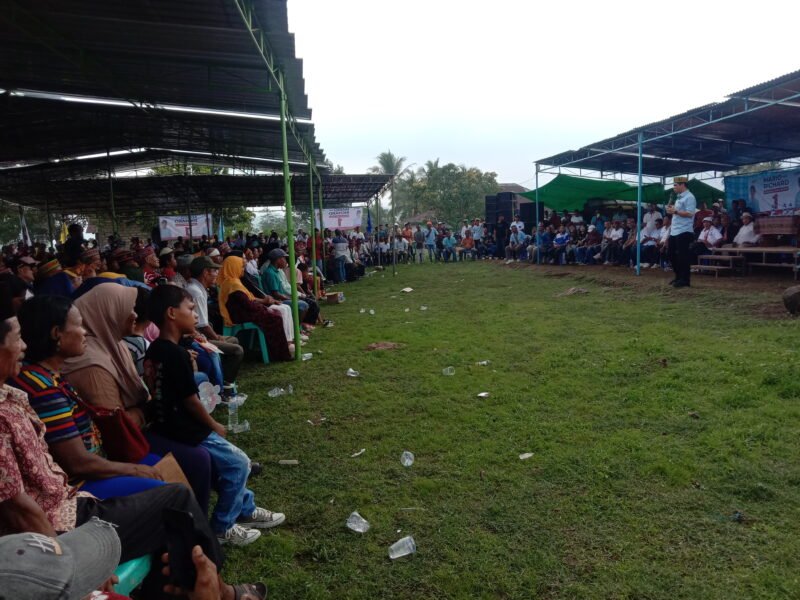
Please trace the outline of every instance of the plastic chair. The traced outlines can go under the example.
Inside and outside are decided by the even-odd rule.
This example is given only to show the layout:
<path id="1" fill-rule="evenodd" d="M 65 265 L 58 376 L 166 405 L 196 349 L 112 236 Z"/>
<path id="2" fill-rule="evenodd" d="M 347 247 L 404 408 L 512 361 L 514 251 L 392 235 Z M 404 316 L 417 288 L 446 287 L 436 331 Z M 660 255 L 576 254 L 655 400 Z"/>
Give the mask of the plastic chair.
<path id="1" fill-rule="evenodd" d="M 141 585 L 151 568 L 152 564 L 151 557 L 147 555 L 126 562 L 118 566 L 114 573 L 119 579 L 119 583 L 114 586 L 115 593 L 128 597 L 130 596 L 131 592 Z"/>
<path id="2" fill-rule="evenodd" d="M 249 348 L 254 349 L 256 337 L 259 340 L 260 347 L 263 364 L 269 364 L 270 361 L 265 336 L 260 327 L 250 321 L 246 323 L 233 325 L 232 327 L 226 326 L 223 327 L 223 335 L 228 336 L 234 336 L 239 337 L 239 333 L 246 331 L 251 332 L 250 339 Z"/>

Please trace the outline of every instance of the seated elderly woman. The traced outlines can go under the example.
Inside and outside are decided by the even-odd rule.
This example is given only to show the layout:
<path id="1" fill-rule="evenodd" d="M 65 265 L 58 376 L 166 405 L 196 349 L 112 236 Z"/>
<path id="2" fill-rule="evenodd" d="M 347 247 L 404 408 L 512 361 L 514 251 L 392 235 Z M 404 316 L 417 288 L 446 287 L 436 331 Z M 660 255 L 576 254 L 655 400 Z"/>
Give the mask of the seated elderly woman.
<path id="1" fill-rule="evenodd" d="M 40 295 L 28 300 L 21 308 L 18 315 L 22 338 L 27 346 L 26 361 L 19 374 L 8 382 L 27 394 L 31 405 L 46 427 L 44 438 L 56 462 L 64 469 L 73 484 L 83 482 L 81 489 L 101 499 L 132 494 L 162 485 L 161 478 L 153 467 L 161 458 L 147 453 L 138 464 L 105 459 L 98 431 L 77 392 L 61 377 L 60 370 L 65 360 L 83 354 L 86 346 L 85 334 L 80 313 L 66 297 Z"/>
<path id="2" fill-rule="evenodd" d="M 228 256 L 224 261 L 218 280 L 219 288 L 219 307 L 226 327 L 248 322 L 252 322 L 259 326 L 264 333 L 271 360 L 291 360 L 294 352 L 294 334 L 290 307 L 285 305 L 269 296 L 258 298 L 246 288 L 241 279 L 245 271 L 244 258 L 236 256 Z"/>
<path id="3" fill-rule="evenodd" d="M 83 400 L 93 407 L 109 409 L 123 408 L 127 416 L 138 426 L 144 428 L 146 421 L 145 413 L 150 394 L 137 372 L 134 361 L 123 338 L 133 333 L 136 317 L 134 308 L 138 293 L 135 289 L 112 283 L 105 283 L 92 289 L 74 303 L 83 318 L 83 327 L 87 330 L 86 351 L 81 355 L 70 358 L 65 361 L 62 371 Z M 171 452 L 186 476 L 201 507 L 208 509 L 211 482 L 211 462 L 207 451 L 200 447 L 194 447 L 167 439 L 153 432 L 144 430 L 152 453 L 162 456 Z"/>

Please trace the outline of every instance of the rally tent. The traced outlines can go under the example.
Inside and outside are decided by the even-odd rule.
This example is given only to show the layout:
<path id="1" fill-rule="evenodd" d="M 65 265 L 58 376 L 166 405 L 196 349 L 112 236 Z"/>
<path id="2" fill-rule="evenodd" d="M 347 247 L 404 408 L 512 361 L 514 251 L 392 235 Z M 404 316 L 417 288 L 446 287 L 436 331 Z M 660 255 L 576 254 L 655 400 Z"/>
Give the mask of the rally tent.
<path id="1" fill-rule="evenodd" d="M 614 200 L 636 200 L 637 187 L 621 181 L 588 178 L 559 174 L 551 181 L 538 189 L 538 195 L 536 189 L 518 194 L 532 201 L 536 201 L 556 211 L 569 210 L 582 210 L 588 201 L 593 199 Z M 664 199 L 663 186 L 659 184 L 643 185 L 644 202 L 662 203 Z"/>

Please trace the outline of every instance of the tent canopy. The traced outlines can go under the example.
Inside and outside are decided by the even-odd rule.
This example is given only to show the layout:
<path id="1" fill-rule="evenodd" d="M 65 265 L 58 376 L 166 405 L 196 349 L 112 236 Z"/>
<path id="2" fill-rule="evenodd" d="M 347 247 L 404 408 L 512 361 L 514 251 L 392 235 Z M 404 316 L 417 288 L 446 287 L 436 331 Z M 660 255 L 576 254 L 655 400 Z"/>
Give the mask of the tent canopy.
<path id="1" fill-rule="evenodd" d="M 592 199 L 621 200 L 637 200 L 637 187 L 621 181 L 583 178 L 560 174 L 538 190 L 538 199 L 540 203 L 556 211 L 569 210 L 582 210 L 588 201 Z M 664 199 L 663 185 L 658 184 L 643 185 L 643 202 L 663 203 Z M 531 200 L 536 200 L 536 189 L 518 195 Z"/>

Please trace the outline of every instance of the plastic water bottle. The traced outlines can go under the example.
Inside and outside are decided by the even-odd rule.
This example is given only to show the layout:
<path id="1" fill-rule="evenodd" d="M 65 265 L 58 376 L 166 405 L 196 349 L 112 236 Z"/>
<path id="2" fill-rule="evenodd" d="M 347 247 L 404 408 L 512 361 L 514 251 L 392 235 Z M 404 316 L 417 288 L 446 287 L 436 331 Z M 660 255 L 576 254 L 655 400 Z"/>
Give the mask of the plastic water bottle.
<path id="1" fill-rule="evenodd" d="M 389 558 L 393 560 L 405 556 L 412 554 L 416 552 L 416 545 L 412 536 L 407 536 L 402 538 L 390 546 L 389 551 Z"/>
<path id="2" fill-rule="evenodd" d="M 413 464 L 415 459 L 414 454 L 409 451 L 404 451 L 401 455 L 401 464 L 405 467 L 409 467 Z"/>
<path id="3" fill-rule="evenodd" d="M 277 387 L 270 389 L 268 392 L 268 396 L 273 398 L 281 396 L 285 394 L 286 393 L 284 389 L 282 388 Z"/>
<path id="4" fill-rule="evenodd" d="M 313 353 L 305 353 L 303 354 L 302 355 L 302 361 L 307 361 L 312 359 L 313 357 Z"/>
<path id="5" fill-rule="evenodd" d="M 361 516 L 356 510 L 347 518 L 346 524 L 347 528 L 353 531 L 360 533 L 366 533 L 370 529 L 370 525 L 368 521 Z"/>
<path id="6" fill-rule="evenodd" d="M 228 431 L 236 433 L 239 426 L 239 420 L 238 411 L 239 405 L 237 399 L 234 397 L 229 400 L 228 405 Z"/>

